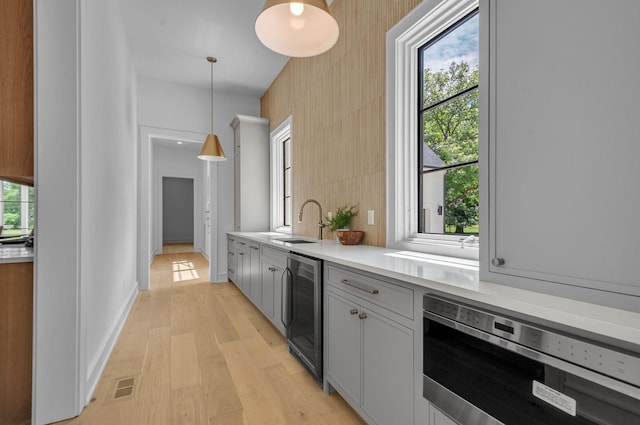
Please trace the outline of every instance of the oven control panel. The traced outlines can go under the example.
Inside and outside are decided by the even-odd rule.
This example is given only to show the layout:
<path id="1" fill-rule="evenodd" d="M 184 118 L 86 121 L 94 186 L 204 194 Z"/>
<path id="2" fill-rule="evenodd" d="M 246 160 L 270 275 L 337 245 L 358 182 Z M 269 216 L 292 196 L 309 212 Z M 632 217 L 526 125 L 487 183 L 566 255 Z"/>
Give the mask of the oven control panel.
<path id="1" fill-rule="evenodd" d="M 640 388 L 640 357 L 630 355 L 598 344 L 594 342 L 584 340 L 547 329 L 501 316 L 494 313 L 431 295 L 424 295 L 423 306 L 425 311 L 519 344 L 532 349 L 631 384 Z"/>

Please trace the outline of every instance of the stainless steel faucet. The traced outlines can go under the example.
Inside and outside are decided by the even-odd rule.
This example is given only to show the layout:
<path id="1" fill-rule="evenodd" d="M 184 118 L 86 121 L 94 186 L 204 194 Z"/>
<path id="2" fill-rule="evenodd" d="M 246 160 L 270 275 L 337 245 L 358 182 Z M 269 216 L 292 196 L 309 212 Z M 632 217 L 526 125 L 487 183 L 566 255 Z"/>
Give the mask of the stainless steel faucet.
<path id="1" fill-rule="evenodd" d="M 322 241 L 322 229 L 327 226 L 325 225 L 327 224 L 323 224 L 322 219 L 323 217 L 322 212 L 322 208 L 319 202 L 313 199 L 307 199 L 302 205 L 298 213 L 298 222 L 300 223 L 302 222 L 303 214 L 304 207 L 309 203 L 313 203 L 317 205 L 319 209 L 319 221 L 317 227 L 318 225 L 318 239 Z"/>

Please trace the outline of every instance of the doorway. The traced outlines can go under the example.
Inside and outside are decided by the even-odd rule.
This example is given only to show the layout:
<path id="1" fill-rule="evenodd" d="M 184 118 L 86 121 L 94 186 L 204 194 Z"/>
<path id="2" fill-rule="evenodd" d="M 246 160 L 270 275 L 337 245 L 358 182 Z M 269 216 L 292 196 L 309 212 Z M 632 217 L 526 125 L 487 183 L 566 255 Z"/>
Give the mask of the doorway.
<path id="1" fill-rule="evenodd" d="M 190 247 L 189 251 L 193 251 L 194 237 L 194 178 L 162 177 L 162 244 L 164 253 L 164 246 L 175 246 L 179 245 L 185 248 Z"/>

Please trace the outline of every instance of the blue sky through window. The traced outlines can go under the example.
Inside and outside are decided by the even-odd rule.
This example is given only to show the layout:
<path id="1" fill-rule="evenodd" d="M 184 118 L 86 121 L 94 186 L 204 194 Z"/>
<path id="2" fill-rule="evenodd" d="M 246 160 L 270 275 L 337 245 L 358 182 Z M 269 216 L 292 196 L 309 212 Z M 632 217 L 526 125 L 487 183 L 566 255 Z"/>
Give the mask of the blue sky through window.
<path id="1" fill-rule="evenodd" d="M 459 62 L 464 61 L 473 69 L 478 68 L 479 62 L 479 47 L 478 43 L 479 37 L 479 21 L 478 14 L 476 14 L 451 32 L 430 46 L 424 51 L 423 60 L 423 65 L 424 69 L 429 69 L 433 72 L 448 69 L 451 62 Z"/>

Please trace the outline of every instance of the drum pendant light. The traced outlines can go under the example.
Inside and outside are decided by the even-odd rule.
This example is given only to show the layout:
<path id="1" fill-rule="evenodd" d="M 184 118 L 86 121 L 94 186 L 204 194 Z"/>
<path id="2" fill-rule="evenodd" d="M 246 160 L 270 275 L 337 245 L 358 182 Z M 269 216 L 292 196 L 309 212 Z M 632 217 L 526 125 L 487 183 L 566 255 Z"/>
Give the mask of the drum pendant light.
<path id="1" fill-rule="evenodd" d="M 213 134 L 213 63 L 217 62 L 216 58 L 211 56 L 206 58 L 211 64 L 211 133 L 207 135 L 206 139 L 198 157 L 200 159 L 208 161 L 225 161 L 226 158 L 217 135 Z"/>
<path id="2" fill-rule="evenodd" d="M 258 37 L 265 46 L 278 53 L 293 57 L 306 57 L 318 55 L 327 51 L 337 42 L 339 35 L 339 27 L 328 6 L 326 0 L 304 0 L 293 2 L 282 0 L 267 0 L 255 23 L 255 30 Z"/>

